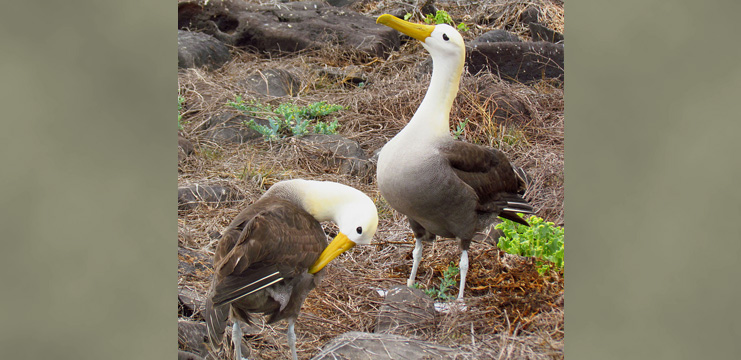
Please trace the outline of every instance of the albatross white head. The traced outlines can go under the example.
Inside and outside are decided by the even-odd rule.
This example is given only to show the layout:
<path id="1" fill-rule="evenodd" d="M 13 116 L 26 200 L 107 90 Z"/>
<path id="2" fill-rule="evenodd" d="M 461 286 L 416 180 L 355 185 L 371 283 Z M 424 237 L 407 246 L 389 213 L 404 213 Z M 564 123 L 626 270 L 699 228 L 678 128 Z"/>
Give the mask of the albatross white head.
<path id="1" fill-rule="evenodd" d="M 459 88 L 460 79 L 465 61 L 465 46 L 463 38 L 455 28 L 446 24 L 431 25 L 411 23 L 387 14 L 383 14 L 377 19 L 377 23 L 383 24 L 403 33 L 421 42 L 423 47 L 430 53 L 433 61 L 433 71 L 428 90 L 421 104 L 407 127 L 412 129 L 408 132 L 416 133 L 431 131 L 434 136 L 449 136 L 449 113 Z"/>
<path id="2" fill-rule="evenodd" d="M 378 221 L 377 208 L 371 199 L 362 192 L 352 187 L 335 182 L 294 179 L 280 182 L 269 189 L 277 195 L 286 198 L 302 207 L 318 221 L 333 221 L 339 228 L 339 232 L 310 268 L 309 273 L 316 273 L 337 256 L 358 244 L 365 245 L 369 244 L 377 229 Z"/>

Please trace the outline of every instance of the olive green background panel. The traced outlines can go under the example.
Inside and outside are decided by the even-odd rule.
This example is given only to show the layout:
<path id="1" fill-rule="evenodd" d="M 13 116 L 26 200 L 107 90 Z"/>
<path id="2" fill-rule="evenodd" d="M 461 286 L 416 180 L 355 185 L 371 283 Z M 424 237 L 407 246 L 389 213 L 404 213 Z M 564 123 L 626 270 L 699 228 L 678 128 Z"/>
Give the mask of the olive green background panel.
<path id="1" fill-rule="evenodd" d="M 0 190 L 2 246 L 0 253 L 0 274 L 3 294 L 0 299 L 0 345 L 5 359 L 162 359 L 175 357 L 177 335 L 175 297 L 177 293 L 176 160 L 176 11 L 174 2 L 128 1 L 112 2 L 66 1 L 62 2 L 16 2 L 4 5 L 0 15 L 0 100 L 3 108 L 0 135 Z"/>
<path id="2" fill-rule="evenodd" d="M 628 1 L 568 1 L 566 7 L 565 163 L 567 244 L 566 254 L 565 349 L 567 359 L 684 359 L 741 357 L 741 316 L 738 310 L 741 243 L 738 224 L 741 213 L 741 170 L 738 108 L 741 101 L 741 60 L 736 19 L 741 3 L 729 1 Z"/>

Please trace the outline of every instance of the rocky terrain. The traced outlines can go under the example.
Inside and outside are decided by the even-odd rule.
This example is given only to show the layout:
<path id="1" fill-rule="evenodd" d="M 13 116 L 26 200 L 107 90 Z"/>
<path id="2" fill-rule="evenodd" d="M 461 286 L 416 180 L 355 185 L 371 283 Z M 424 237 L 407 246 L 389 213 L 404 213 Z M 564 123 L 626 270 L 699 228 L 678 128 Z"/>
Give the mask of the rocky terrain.
<path id="1" fill-rule="evenodd" d="M 406 288 L 414 240 L 405 218 L 388 206 L 379 194 L 375 181 L 375 157 L 382 146 L 404 127 L 425 94 L 432 65 L 420 43 L 374 22 L 383 12 L 421 22 L 425 14 L 445 9 L 456 24 L 464 23 L 469 29 L 461 32 L 467 43 L 466 69 L 451 115 L 451 130 L 466 141 L 493 146 L 506 152 L 514 164 L 525 169 L 534 181 L 526 195 L 540 217 L 564 227 L 563 206 L 564 104 L 563 100 L 564 14 L 562 0 L 426 1 L 333 0 L 292 2 L 286 1 L 178 1 L 178 68 L 179 123 L 178 160 L 179 356 L 183 359 L 206 358 L 202 309 L 212 270 L 211 258 L 221 232 L 238 212 L 276 182 L 293 177 L 336 181 L 361 189 L 374 200 L 379 211 L 379 229 L 371 246 L 357 246 L 329 264 L 324 282 L 308 296 L 296 325 L 298 356 L 302 359 L 357 358 L 361 359 L 488 358 L 563 359 L 563 270 L 539 276 L 531 259 L 505 254 L 493 244 L 482 240 L 471 245 L 465 309 L 435 310 L 434 301 L 420 290 Z M 321 102 L 343 108 L 311 120 L 303 137 L 284 131 L 268 141 L 255 125 L 269 127 L 283 103 L 302 109 Z M 244 353 L 251 359 L 290 358 L 285 336 L 286 322 L 244 328 Z M 438 287 L 449 264 L 458 262 L 460 252 L 455 239 L 438 239 L 434 246 L 426 246 L 417 279 L 423 289 Z M 336 130 L 318 134 L 319 122 L 339 124 Z M 328 235 L 336 231 L 332 224 L 324 224 Z M 241 101 L 248 112 L 230 105 Z M 457 294 L 457 281 L 449 293 Z"/>

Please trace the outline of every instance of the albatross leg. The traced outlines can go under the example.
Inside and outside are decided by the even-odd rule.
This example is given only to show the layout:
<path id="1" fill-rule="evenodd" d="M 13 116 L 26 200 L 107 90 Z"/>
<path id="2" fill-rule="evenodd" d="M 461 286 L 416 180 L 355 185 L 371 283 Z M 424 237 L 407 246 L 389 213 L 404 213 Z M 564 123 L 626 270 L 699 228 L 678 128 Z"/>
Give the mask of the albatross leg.
<path id="1" fill-rule="evenodd" d="M 235 360 L 241 360 L 246 359 L 242 357 L 241 349 L 243 334 L 239 322 L 235 320 L 233 324 L 232 335 L 232 340 L 234 347 L 235 356 Z"/>
<path id="2" fill-rule="evenodd" d="M 435 240 L 436 237 L 437 236 L 426 230 L 423 226 L 409 217 L 407 217 L 411 228 L 414 234 L 416 240 L 415 245 L 413 252 L 413 267 L 409 278 L 407 282 L 407 287 L 412 287 L 415 281 L 422 254 L 423 244 L 424 241 L 428 241 L 430 242 Z"/>
<path id="3" fill-rule="evenodd" d="M 412 287 L 415 281 L 419 265 L 421 261 L 422 250 L 423 248 L 423 243 L 421 238 L 416 238 L 415 247 L 413 251 L 413 265 L 411 273 L 409 278 L 407 282 L 407 287 Z"/>
<path id="4" fill-rule="evenodd" d="M 288 321 L 287 335 L 287 339 L 289 346 L 291 350 L 292 358 L 293 360 L 297 360 L 296 339 L 296 337 L 294 329 L 295 319 L 293 318 L 289 318 Z"/>
<path id="5" fill-rule="evenodd" d="M 462 250 L 461 254 L 461 258 L 459 263 L 460 275 L 461 281 L 460 279 L 459 293 L 457 299 L 462 301 L 466 282 L 466 277 L 469 265 L 467 250 Z"/>

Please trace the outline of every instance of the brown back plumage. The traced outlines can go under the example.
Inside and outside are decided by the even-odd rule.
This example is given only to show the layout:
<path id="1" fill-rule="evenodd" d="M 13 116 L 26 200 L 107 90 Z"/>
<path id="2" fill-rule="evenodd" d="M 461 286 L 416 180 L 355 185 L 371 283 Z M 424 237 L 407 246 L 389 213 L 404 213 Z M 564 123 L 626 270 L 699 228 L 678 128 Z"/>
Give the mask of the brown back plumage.
<path id="1" fill-rule="evenodd" d="M 316 285 L 315 276 L 307 273 L 307 269 L 313 264 L 327 245 L 327 239 L 319 222 L 303 209 L 284 199 L 268 196 L 260 199 L 240 213 L 225 230 L 216 250 L 214 260 L 214 276 L 206 307 L 206 318 L 212 346 L 220 347 L 229 311 L 239 320 L 250 323 L 249 313 L 261 313 L 271 315 L 269 322 L 297 316 L 306 295 Z M 315 275 L 321 276 L 321 271 Z"/>

